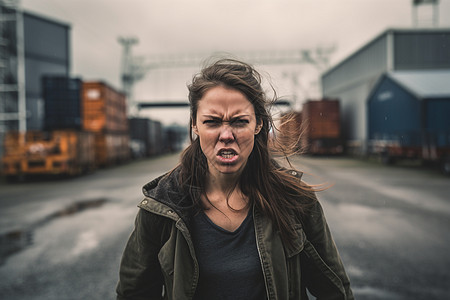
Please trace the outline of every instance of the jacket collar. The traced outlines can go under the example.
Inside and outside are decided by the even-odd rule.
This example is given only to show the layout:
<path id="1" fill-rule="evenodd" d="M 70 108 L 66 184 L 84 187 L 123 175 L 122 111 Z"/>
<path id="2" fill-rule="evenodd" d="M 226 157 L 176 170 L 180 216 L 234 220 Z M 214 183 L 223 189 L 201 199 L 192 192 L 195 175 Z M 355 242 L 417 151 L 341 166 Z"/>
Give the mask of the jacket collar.
<path id="1" fill-rule="evenodd" d="M 146 197 L 151 198 L 167 206 L 174 211 L 189 225 L 190 216 L 193 209 L 193 203 L 188 194 L 184 192 L 180 183 L 179 182 L 180 167 L 178 167 L 173 170 L 156 178 L 143 186 L 143 193 Z"/>
<path id="2" fill-rule="evenodd" d="M 141 202 L 140 207 L 145 208 L 156 213 L 167 216 L 177 221 L 177 214 L 186 224 L 190 224 L 190 218 L 194 211 L 193 203 L 188 194 L 184 192 L 179 181 L 180 167 L 178 167 L 173 170 L 156 178 L 143 186 L 143 194 L 147 197 L 159 202 L 158 203 L 154 203 L 145 200 Z M 287 257 L 291 257 L 303 250 L 306 237 L 302 224 L 293 216 L 292 217 L 291 224 L 293 224 L 296 234 L 296 238 L 293 242 L 293 247 L 291 248 L 286 247 L 285 249 Z M 303 174 L 292 171 L 290 173 L 300 179 Z M 264 220 L 264 224 L 268 225 L 272 223 L 268 220 Z M 164 205 L 162 206 L 157 204 L 159 203 Z M 176 215 L 173 214 L 174 211 Z"/>

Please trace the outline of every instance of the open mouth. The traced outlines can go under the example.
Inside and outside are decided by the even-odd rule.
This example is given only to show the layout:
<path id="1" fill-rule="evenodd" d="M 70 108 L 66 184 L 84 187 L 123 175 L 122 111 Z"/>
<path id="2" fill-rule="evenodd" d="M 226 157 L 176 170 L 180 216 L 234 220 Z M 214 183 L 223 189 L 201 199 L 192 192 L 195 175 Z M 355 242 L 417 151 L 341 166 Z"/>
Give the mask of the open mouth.
<path id="1" fill-rule="evenodd" d="M 237 155 L 237 154 L 234 150 L 230 149 L 223 149 L 218 152 L 218 156 L 219 156 L 225 159 L 230 159 Z"/>

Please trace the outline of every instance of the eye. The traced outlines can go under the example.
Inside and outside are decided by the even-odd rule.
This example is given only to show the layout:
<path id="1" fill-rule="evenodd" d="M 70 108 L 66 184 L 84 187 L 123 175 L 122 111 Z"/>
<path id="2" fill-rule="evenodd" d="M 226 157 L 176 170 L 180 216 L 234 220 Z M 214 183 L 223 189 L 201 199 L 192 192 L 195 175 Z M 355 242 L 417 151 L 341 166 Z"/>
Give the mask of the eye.
<path id="1" fill-rule="evenodd" d="M 231 126 L 236 127 L 245 127 L 248 123 L 249 125 L 249 120 L 245 119 L 235 119 L 230 122 L 230 124 Z"/>
<path id="2" fill-rule="evenodd" d="M 203 123 L 204 124 L 208 126 L 213 127 L 220 126 L 222 122 L 220 121 L 222 120 L 216 119 L 206 119 L 208 120 L 204 120 Z"/>

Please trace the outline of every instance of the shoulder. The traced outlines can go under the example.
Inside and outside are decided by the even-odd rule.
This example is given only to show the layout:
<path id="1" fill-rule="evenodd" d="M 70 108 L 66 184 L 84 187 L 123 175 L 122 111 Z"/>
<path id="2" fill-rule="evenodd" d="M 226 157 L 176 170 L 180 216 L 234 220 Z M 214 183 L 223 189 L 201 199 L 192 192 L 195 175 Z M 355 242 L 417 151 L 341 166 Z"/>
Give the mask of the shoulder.
<path id="1" fill-rule="evenodd" d="M 158 188 L 169 189 L 177 189 L 179 188 L 179 184 L 178 177 L 180 170 L 178 166 L 177 168 L 162 174 L 145 184 L 142 189 L 145 196 L 150 197 L 152 196 L 153 192 L 158 190 Z"/>
<path id="2" fill-rule="evenodd" d="M 185 200 L 185 194 L 183 191 L 182 186 L 180 182 L 180 168 L 178 167 L 159 176 L 143 186 L 142 190 L 144 195 L 147 197 L 169 205 L 173 204 L 177 205 Z"/>

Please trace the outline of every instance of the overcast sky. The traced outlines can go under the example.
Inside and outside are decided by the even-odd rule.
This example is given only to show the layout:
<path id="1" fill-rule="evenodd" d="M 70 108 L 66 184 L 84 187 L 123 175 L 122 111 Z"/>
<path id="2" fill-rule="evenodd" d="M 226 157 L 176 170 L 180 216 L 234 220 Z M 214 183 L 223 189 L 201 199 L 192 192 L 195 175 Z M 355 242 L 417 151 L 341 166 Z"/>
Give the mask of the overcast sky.
<path id="1" fill-rule="evenodd" d="M 120 64 L 122 48 L 117 41 L 118 36 L 136 36 L 140 43 L 133 47 L 134 55 L 145 56 L 160 54 L 209 53 L 213 51 L 223 51 L 233 53 L 245 51 L 267 51 L 317 48 L 335 46 L 335 50 L 330 59 L 333 66 L 388 28 L 408 28 L 413 26 L 412 0 L 224 0 L 38 0 L 21 0 L 22 9 L 71 25 L 71 74 L 87 80 L 103 80 L 120 89 Z M 183 69 L 157 70 L 149 73 L 135 88 L 135 98 L 143 100 L 186 100 L 186 85 L 196 68 Z M 278 67 L 260 67 L 271 75 L 272 82 L 280 94 L 289 97 L 296 93 L 301 98 L 313 98 L 318 96 L 317 73 L 311 66 L 299 66 L 291 67 L 282 66 Z M 439 0 L 439 27 L 450 27 L 450 0 Z M 431 25 L 431 6 L 424 5 L 419 8 L 419 23 L 424 26 Z M 166 114 L 161 110 L 149 114 L 156 119 Z M 292 77 L 287 75 L 298 74 L 297 85 L 293 84 Z"/>

